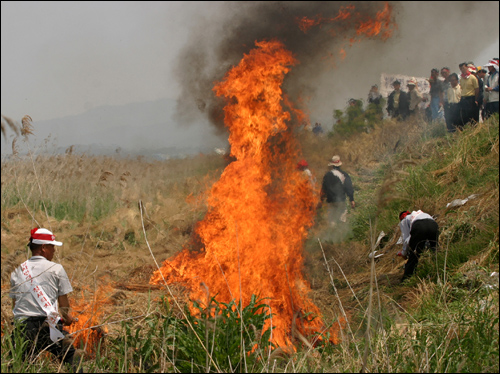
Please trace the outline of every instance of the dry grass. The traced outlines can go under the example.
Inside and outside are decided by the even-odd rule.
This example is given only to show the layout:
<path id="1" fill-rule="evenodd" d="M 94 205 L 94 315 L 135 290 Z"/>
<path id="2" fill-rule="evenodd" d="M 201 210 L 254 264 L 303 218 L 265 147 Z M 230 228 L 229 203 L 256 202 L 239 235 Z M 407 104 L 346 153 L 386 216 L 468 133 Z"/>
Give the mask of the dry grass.
<path id="1" fill-rule="evenodd" d="M 56 253 L 55 260 L 64 266 L 76 291 L 85 288 L 84 297 L 91 299 L 91 292 L 84 287 L 91 285 L 97 287 L 104 284 L 113 284 L 126 296 L 120 303 L 119 313 L 112 305 L 104 306 L 113 321 L 126 316 L 144 314 L 143 306 L 146 299 L 158 299 L 165 291 L 146 286 L 153 271 L 150 265 L 152 261 L 144 240 L 141 227 L 141 215 L 138 205 L 139 200 L 144 201 L 144 225 L 155 256 L 160 262 L 181 250 L 190 237 L 194 225 L 206 209 L 204 202 L 206 188 L 217 179 L 225 163 L 222 157 L 217 155 L 201 155 L 191 159 L 160 161 L 150 161 L 96 156 L 78 155 L 68 151 L 65 155 L 33 155 L 34 163 L 28 158 L 15 157 L 2 163 L 2 210 L 1 214 L 2 268 L 2 305 L 3 317 L 11 319 L 11 308 L 8 296 L 8 282 L 11 271 L 30 255 L 26 247 L 30 228 L 35 226 L 46 227 L 53 231 L 64 244 Z M 54 217 L 52 206 L 82 207 L 82 217 L 78 220 L 67 217 Z M 101 203 L 107 212 L 96 219 L 91 213 L 102 196 L 107 196 L 107 200 Z M 39 201 L 49 203 L 47 215 Z M 32 131 L 26 119 L 24 133 Z M 22 201 L 12 204 L 22 196 Z"/>
<path id="2" fill-rule="evenodd" d="M 19 126 L 15 121 L 8 117 L 3 115 L 1 115 L 1 132 L 5 139 L 6 137 L 7 139 L 7 130 L 9 129 L 15 133 L 17 136 L 20 133 Z"/>
<path id="3" fill-rule="evenodd" d="M 427 130 L 430 125 L 424 122 L 406 122 L 404 123 L 388 120 L 382 125 L 378 125 L 368 133 L 362 133 L 358 135 L 354 141 L 350 141 L 333 138 L 323 137 L 318 137 L 311 133 L 304 133 L 302 138 L 303 153 L 310 165 L 312 171 L 321 176 L 326 169 L 327 171 L 327 165 L 333 155 L 338 154 L 343 162 L 343 168 L 350 172 L 363 172 L 364 169 L 369 170 L 373 170 L 382 162 L 388 161 L 389 157 L 403 149 L 411 151 L 410 145 L 421 139 L 422 132 Z"/>
<path id="4" fill-rule="evenodd" d="M 153 310 L 149 307 L 165 294 L 165 290 L 146 285 L 155 268 L 151 255 L 160 262 L 181 250 L 190 238 L 194 225 L 206 211 L 206 190 L 218 178 L 225 164 L 223 157 L 215 155 L 182 160 L 152 161 L 78 155 L 69 150 L 64 155 L 34 156 L 34 161 L 17 157 L 2 164 L 2 210 L 1 214 L 2 268 L 2 319 L 11 319 L 7 280 L 9 272 L 29 255 L 25 247 L 29 229 L 37 224 L 51 229 L 64 244 L 56 255 L 56 261 L 62 264 L 68 272 L 75 290 L 83 292 L 84 297 L 90 299 L 95 289 L 104 284 L 111 285 L 110 303 L 102 306 L 112 333 L 118 330 L 118 322 L 134 316 L 134 324 L 138 327 Z M 363 323 L 371 320 L 372 328 L 382 332 L 383 340 L 377 340 L 371 348 L 374 361 L 384 361 L 385 340 L 395 336 L 405 336 L 409 339 L 423 331 L 421 325 L 409 325 L 405 319 L 387 331 L 382 328 L 382 305 L 397 314 L 419 303 L 427 294 L 437 292 L 433 283 L 424 282 L 410 292 L 404 286 L 394 293 L 385 292 L 400 282 L 404 260 L 395 256 L 399 234 L 396 221 L 393 230 L 379 250 L 385 255 L 374 262 L 374 276 L 371 282 L 371 263 L 367 255 L 375 248 L 360 242 L 352 243 L 317 243 L 317 239 L 327 228 L 321 217 L 310 231 L 310 240 L 316 243 L 306 250 L 306 277 L 311 284 L 311 298 L 324 314 L 325 320 L 334 322 L 341 316 L 350 321 L 362 321 L 343 332 L 343 363 L 329 363 L 328 370 L 341 371 L 359 370 L 364 366 L 373 371 L 380 365 L 389 371 L 390 363 L 363 363 L 361 355 L 354 356 L 348 345 L 368 331 Z M 302 133 L 303 153 L 319 183 L 333 154 L 340 154 L 345 168 L 356 180 L 360 189 L 374 182 L 376 170 L 395 153 L 404 148 L 407 158 L 390 163 L 391 172 L 371 202 L 382 208 L 398 197 L 394 187 L 401 179 L 407 177 L 406 167 L 424 162 L 433 152 L 433 141 L 421 142 L 417 148 L 409 146 L 420 140 L 428 125 L 421 123 L 405 124 L 390 121 L 366 134 L 361 134 L 355 142 L 344 142 Z M 481 215 L 498 215 L 498 189 L 485 186 L 474 204 L 477 215 L 473 224 L 481 229 Z M 63 204 L 72 201 L 86 208 L 81 220 L 57 218 L 46 214 L 39 203 L 41 199 L 46 202 Z M 453 183 L 463 162 L 476 163 L 478 168 L 488 167 L 480 160 L 467 159 L 465 148 L 461 156 L 432 176 L 443 184 Z M 320 370 L 325 369 L 324 358 L 308 353 L 299 361 L 288 358 L 288 371 L 314 367 Z M 458 196 L 445 195 L 434 201 L 419 202 L 441 217 L 437 221 L 445 227 L 446 203 Z M 109 212 L 96 219 L 89 213 L 95 210 L 98 198 L 108 196 Z M 185 291 L 180 284 L 170 288 L 182 306 L 187 300 Z M 458 209 L 455 214 L 457 224 L 470 218 L 467 209 Z M 498 157 L 498 141 L 491 148 L 491 157 Z M 13 195 L 22 196 L 24 200 L 13 204 Z M 489 253 L 475 260 L 480 264 Z M 408 293 L 396 302 L 393 298 Z M 273 363 L 267 367 L 274 372 Z M 177 307 L 175 313 L 183 315 Z M 138 205 L 142 201 L 142 211 Z M 410 345 L 408 356 L 412 354 Z"/>

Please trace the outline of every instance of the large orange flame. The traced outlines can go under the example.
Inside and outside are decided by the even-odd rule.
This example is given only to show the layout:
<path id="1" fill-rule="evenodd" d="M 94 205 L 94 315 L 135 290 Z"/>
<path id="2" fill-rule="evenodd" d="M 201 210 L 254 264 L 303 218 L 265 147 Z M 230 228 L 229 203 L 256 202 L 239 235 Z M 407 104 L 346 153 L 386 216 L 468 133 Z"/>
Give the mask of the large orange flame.
<path id="1" fill-rule="evenodd" d="M 301 274 L 303 263 L 302 248 L 308 229 L 313 222 L 317 197 L 309 183 L 295 167 L 300 154 L 290 126 L 291 114 L 282 108 L 283 98 L 281 86 L 284 78 L 295 61 L 291 53 L 279 41 L 262 41 L 232 69 L 214 89 L 218 96 L 224 96 L 228 101 L 225 109 L 225 123 L 230 131 L 231 154 L 237 159 L 227 166 L 220 179 L 212 188 L 208 200 L 209 212 L 195 230 L 203 247 L 198 251 L 186 248 L 172 259 L 165 261 L 161 269 L 153 274 L 150 284 L 162 284 L 164 278 L 169 282 L 184 282 L 190 290 L 192 299 L 205 300 L 206 292 L 199 284 L 208 287 L 210 294 L 227 303 L 239 299 L 244 306 L 248 303 L 252 294 L 267 298 L 273 314 L 273 342 L 281 346 L 290 345 L 294 339 L 291 335 L 292 325 L 304 335 L 322 331 L 322 320 L 306 321 L 298 317 L 303 311 L 319 315 L 319 310 L 308 298 L 309 286 Z"/>
<path id="2" fill-rule="evenodd" d="M 305 16 L 297 20 L 300 30 L 306 33 L 313 27 L 325 23 L 330 23 L 341 20 L 345 20 L 351 18 L 352 12 L 355 8 L 352 4 L 347 6 L 341 6 L 337 16 L 329 18 L 326 18 L 321 15 L 318 15 L 313 19 L 306 17 Z"/>
<path id="3" fill-rule="evenodd" d="M 377 12 L 375 19 L 369 19 L 360 23 L 357 29 L 357 35 L 361 35 L 364 34 L 368 36 L 376 36 L 380 34 L 383 40 L 389 38 L 392 34 L 392 24 L 391 20 L 392 14 L 392 7 L 387 3 L 385 3 L 384 9 Z"/>
<path id="4" fill-rule="evenodd" d="M 344 21 L 352 18 L 356 26 L 356 35 L 365 35 L 369 37 L 378 36 L 380 35 L 383 40 L 389 38 L 392 34 L 392 28 L 396 26 L 392 21 L 392 6 L 386 2 L 383 9 L 377 12 L 375 17 L 364 16 L 358 12 L 354 13 L 355 7 L 352 5 L 345 6 L 340 8 L 337 16 L 328 18 L 321 15 L 318 15 L 313 18 L 304 17 L 297 19 L 298 27 L 306 34 L 313 26 L 320 26 L 323 24 L 332 24 L 338 21 Z M 329 31 L 334 35 L 336 33 L 331 30 Z"/>
<path id="5" fill-rule="evenodd" d="M 235 299 L 245 306 L 252 294 L 267 298 L 274 317 L 271 323 L 275 328 L 272 339 L 277 345 L 286 346 L 293 344 L 294 330 L 306 335 L 323 331 L 321 319 L 307 320 L 299 317 L 308 312 L 319 316 L 319 310 L 308 297 L 310 287 L 301 274 L 303 263 L 302 248 L 308 229 L 313 222 L 317 197 L 308 180 L 294 168 L 300 152 L 291 127 L 292 114 L 302 121 L 303 113 L 294 108 L 283 95 L 281 87 L 285 76 L 296 62 L 291 53 L 278 41 L 262 41 L 232 69 L 226 75 L 223 81 L 214 86 L 215 94 L 226 98 L 225 123 L 230 132 L 231 155 L 236 160 L 228 165 L 218 182 L 212 187 L 208 200 L 209 209 L 205 218 L 197 225 L 192 246 L 185 249 L 175 257 L 164 262 L 163 267 L 154 273 L 150 280 L 151 284 L 182 282 L 189 288 L 191 299 L 205 300 L 207 292 L 226 304 Z M 296 20 L 304 34 L 313 27 L 325 23 L 336 24 L 341 21 L 340 30 L 346 30 L 353 25 L 357 36 L 389 38 L 392 32 L 391 7 L 388 3 L 373 18 L 357 12 L 352 5 L 341 7 L 336 16 L 328 18 L 319 15 L 312 19 L 305 17 Z M 336 332 L 331 330 L 333 342 L 337 341 Z M 330 28 L 329 33 L 336 36 L 336 28 Z M 343 59 L 346 51 L 342 48 L 340 54 Z M 284 110 L 282 105 L 288 106 L 289 111 Z M 351 37 L 351 44 L 358 41 Z"/>
<path id="6" fill-rule="evenodd" d="M 110 285 L 101 285 L 96 291 L 91 298 L 86 297 L 82 289 L 80 297 L 72 299 L 71 307 L 73 315 L 79 320 L 64 329 L 73 334 L 74 346 L 78 348 L 84 347 L 86 353 L 91 355 L 96 353 L 97 347 L 101 339 L 105 336 L 108 331 L 107 326 L 95 327 L 100 325 L 102 321 L 103 309 L 103 305 L 110 303 L 109 294 L 113 289 Z"/>

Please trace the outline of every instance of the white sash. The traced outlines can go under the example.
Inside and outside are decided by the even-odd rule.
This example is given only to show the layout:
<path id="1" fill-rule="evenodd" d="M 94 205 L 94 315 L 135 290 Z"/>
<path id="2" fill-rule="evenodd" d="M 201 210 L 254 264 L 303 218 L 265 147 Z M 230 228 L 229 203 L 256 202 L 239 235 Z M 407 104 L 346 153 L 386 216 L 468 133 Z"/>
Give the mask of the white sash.
<path id="1" fill-rule="evenodd" d="M 345 178 L 344 174 L 339 171 L 340 170 L 335 169 L 334 168 L 331 172 L 337 177 L 340 179 L 342 184 L 344 184 L 345 180 Z"/>
<path id="2" fill-rule="evenodd" d="M 31 293 L 40 306 L 44 311 L 47 315 L 47 321 L 49 325 L 50 335 L 50 339 L 54 342 L 64 338 L 64 335 L 56 328 L 57 322 L 61 319 L 57 311 L 50 301 L 46 294 L 42 288 L 39 284 L 32 276 L 28 265 L 28 261 L 21 264 L 21 269 L 24 276 L 26 282 L 30 281 L 30 289 Z"/>

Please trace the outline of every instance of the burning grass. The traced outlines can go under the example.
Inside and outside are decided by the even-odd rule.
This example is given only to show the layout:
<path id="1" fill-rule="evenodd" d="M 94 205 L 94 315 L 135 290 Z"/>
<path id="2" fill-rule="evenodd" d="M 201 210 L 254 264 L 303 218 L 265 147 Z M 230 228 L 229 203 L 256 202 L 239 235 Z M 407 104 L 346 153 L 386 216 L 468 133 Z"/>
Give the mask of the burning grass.
<path id="1" fill-rule="evenodd" d="M 96 351 L 109 331 L 106 325 L 105 311 L 106 305 L 113 303 L 112 294 L 115 290 L 109 283 L 101 281 L 99 287 L 93 292 L 89 289 L 82 289 L 78 292 L 79 296 L 73 295 L 71 306 L 73 315 L 79 320 L 67 328 L 67 331 L 72 334 L 75 347 L 83 349 L 88 356 L 95 356 Z"/>
<path id="2" fill-rule="evenodd" d="M 351 145 L 339 139 L 320 139 L 303 134 L 303 150 L 315 175 L 320 177 L 331 154 L 340 153 L 357 186 L 358 210 L 349 213 L 354 235 L 347 235 L 342 242 L 323 242 L 324 260 L 317 239 L 326 228 L 320 218 L 308 231 L 304 267 L 306 280 L 311 286 L 310 296 L 327 323 L 338 323 L 343 308 L 347 317 L 339 344 L 307 346 L 297 333 L 291 335 L 297 348 L 295 353 L 276 350 L 272 353 L 261 350 L 257 360 L 242 371 L 263 367 L 267 371 L 359 371 L 362 366 L 371 371 L 418 370 L 434 371 L 497 371 L 497 352 L 494 348 L 499 325 L 486 323 L 498 317 L 498 295 L 489 273 L 498 270 L 498 171 L 498 121 L 491 121 L 459 134 L 436 137 L 432 126 L 417 123 L 402 125 L 388 121 Z M 167 311 L 159 307 L 164 291 L 147 287 L 145 282 L 152 270 L 151 257 L 144 243 L 139 209 L 120 201 L 121 207 L 95 222 L 80 223 L 72 220 L 50 220 L 64 243 L 57 261 L 63 263 L 73 281 L 72 306 L 86 303 L 90 316 L 99 316 L 96 321 L 86 321 L 93 326 L 104 324 L 108 331 L 101 352 L 94 350 L 95 357 L 84 364 L 91 372 L 136 370 L 172 371 L 177 364 L 172 353 L 180 343 L 173 343 L 162 333 L 186 318 L 181 309 L 190 302 L 186 291 L 180 284 L 170 288 L 179 303 L 179 308 L 172 303 Z M 194 224 L 207 210 L 202 198 L 193 205 L 186 203 L 187 192 L 193 177 L 184 163 L 196 160 L 180 160 L 172 167 L 186 170 L 186 179 L 177 182 L 176 197 L 157 194 L 146 200 L 143 220 L 154 256 L 162 259 L 179 252 L 188 241 Z M 418 269 L 418 278 L 404 286 L 399 285 L 403 262 L 395 255 L 399 234 L 395 217 L 402 207 L 430 207 L 442 228 L 442 248 L 437 257 L 424 257 Z M 23 249 L 25 229 L 33 219 L 20 200 L 17 206 L 2 206 L 2 266 L 20 263 L 28 253 Z M 384 254 L 375 264 L 376 283 L 370 286 L 368 254 L 371 250 L 368 232 L 370 219 L 373 226 L 387 234 L 377 249 Z M 10 326 L 8 287 L 5 278 L 2 282 L 2 315 L 5 326 Z M 474 193 L 480 195 L 459 208 L 447 209 L 446 204 L 456 198 L 469 196 Z M 85 288 L 94 283 L 98 286 L 113 285 L 114 292 L 101 294 Z M 3 371 L 8 371 L 9 349 L 4 345 L 6 354 L 2 359 Z M 97 159 L 83 157 L 89 171 Z M 426 186 L 426 195 L 413 192 L 417 186 Z M 206 352 L 202 349 L 200 366 L 206 368 Z M 108 275 L 113 283 L 98 280 L 101 275 Z M 37 221 L 45 213 L 32 209 Z M 97 163 L 97 170 L 105 169 L 119 175 L 112 167 L 103 168 Z M 374 201 L 379 201 L 381 209 L 370 209 Z M 200 335 L 203 341 L 211 341 L 214 333 L 210 330 L 209 339 Z M 370 293 L 373 301 L 372 311 L 368 313 Z M 385 186 L 386 193 L 380 198 L 380 186 Z M 366 346 L 369 352 L 364 364 L 363 353 Z M 325 258 L 332 276 L 325 271 Z M 370 331 L 370 344 L 363 338 Z M 27 367 L 18 366 L 16 371 L 26 371 Z M 374 149 L 370 156 L 362 150 Z M 45 359 L 40 365 L 53 365 Z M 461 167 L 455 167 L 456 160 L 461 160 Z M 128 165 L 132 176 L 135 169 Z"/>

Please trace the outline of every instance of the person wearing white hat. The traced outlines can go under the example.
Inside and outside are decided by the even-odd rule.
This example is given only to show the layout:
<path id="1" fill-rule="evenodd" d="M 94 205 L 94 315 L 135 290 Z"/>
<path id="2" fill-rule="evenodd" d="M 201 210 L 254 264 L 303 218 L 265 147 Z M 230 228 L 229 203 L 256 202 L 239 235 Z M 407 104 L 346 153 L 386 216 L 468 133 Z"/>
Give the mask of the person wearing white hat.
<path id="1" fill-rule="evenodd" d="M 339 168 L 342 164 L 339 155 L 334 155 L 328 165 L 330 169 L 323 177 L 321 192 L 321 201 L 325 200 L 328 204 L 328 221 L 333 229 L 339 221 L 346 222 L 347 215 L 346 196 L 348 197 L 352 208 L 355 208 L 354 191 L 350 176 L 344 171 Z"/>
<path id="2" fill-rule="evenodd" d="M 418 88 L 417 83 L 415 78 L 413 78 L 409 80 L 407 84 L 409 100 L 409 110 L 410 116 L 412 116 L 418 113 L 418 106 L 423 99 L 421 94 Z"/>
<path id="3" fill-rule="evenodd" d="M 499 74 L 499 61 L 494 59 L 488 61 L 488 63 L 483 66 L 487 67 L 489 72 L 488 76 L 485 80 L 485 88 L 484 101 L 485 105 L 484 118 L 485 119 L 489 118 L 493 113 L 499 113 L 499 84 L 498 80 Z"/>
<path id="4" fill-rule="evenodd" d="M 9 294 L 12 300 L 14 318 L 17 323 L 16 329 L 27 342 L 27 346 L 23 352 L 23 358 L 33 358 L 38 356 L 41 351 L 48 351 L 55 355 L 59 360 L 74 366 L 75 362 L 81 355 L 72 345 L 72 340 L 67 338 L 67 332 L 62 329 L 62 324 L 69 326 L 78 319 L 71 317 L 68 295 L 73 290 L 66 272 L 62 265 L 52 262 L 56 246 L 62 246 L 62 242 L 55 240 L 55 235 L 49 230 L 42 228 L 33 228 L 28 245 L 32 253 L 32 257 L 23 263 L 11 273 L 11 288 Z"/>

